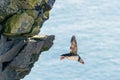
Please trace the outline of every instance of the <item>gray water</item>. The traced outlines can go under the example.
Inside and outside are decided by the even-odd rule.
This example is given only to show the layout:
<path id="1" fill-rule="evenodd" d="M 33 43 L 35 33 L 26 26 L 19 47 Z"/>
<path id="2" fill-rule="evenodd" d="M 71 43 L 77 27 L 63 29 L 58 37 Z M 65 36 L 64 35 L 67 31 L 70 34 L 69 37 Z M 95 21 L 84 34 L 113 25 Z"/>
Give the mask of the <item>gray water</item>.
<path id="1" fill-rule="evenodd" d="M 120 80 L 120 0 L 56 0 L 56 2 L 52 10 L 51 11 L 50 19 L 49 20 L 45 22 L 41 31 L 40 35 L 44 35 L 51 34 L 55 35 L 56 37 L 54 44 L 50 50 L 42 53 L 40 56 L 39 60 L 37 61 L 32 69 L 31 73 L 28 75 L 23 79 L 21 80 Z M 70 40 L 72 35 L 75 35 L 77 39 L 78 47 L 78 54 L 82 57 L 85 62 L 85 64 L 84 65 L 79 63 L 78 62 L 65 59 L 61 61 L 60 56 L 61 54 L 69 52 Z"/>

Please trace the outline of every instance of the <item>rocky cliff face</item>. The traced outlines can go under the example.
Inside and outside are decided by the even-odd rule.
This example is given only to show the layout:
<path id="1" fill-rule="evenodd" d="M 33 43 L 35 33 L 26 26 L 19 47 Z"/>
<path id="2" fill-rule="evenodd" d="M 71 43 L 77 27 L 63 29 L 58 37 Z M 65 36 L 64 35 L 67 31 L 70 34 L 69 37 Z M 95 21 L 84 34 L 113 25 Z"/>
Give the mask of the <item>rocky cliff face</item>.
<path id="1" fill-rule="evenodd" d="M 56 0 L 1 0 L 0 3 L 0 80 L 19 80 L 29 73 L 35 62 L 36 60 L 37 62 L 38 58 L 42 51 L 46 51 L 47 50 L 53 45 L 54 35 L 38 36 L 37 34 L 39 33 L 43 23 L 49 18 L 49 12 L 53 5 L 55 1 Z"/>

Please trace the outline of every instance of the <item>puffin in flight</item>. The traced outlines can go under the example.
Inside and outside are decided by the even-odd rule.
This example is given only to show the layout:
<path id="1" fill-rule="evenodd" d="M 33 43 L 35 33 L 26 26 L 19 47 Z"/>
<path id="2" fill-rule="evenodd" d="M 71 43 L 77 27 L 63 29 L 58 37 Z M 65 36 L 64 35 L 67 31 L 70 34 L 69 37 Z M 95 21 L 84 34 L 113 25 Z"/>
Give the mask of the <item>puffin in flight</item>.
<path id="1" fill-rule="evenodd" d="M 71 39 L 71 41 L 70 52 L 66 54 L 62 54 L 60 59 L 63 60 L 65 58 L 69 59 L 70 60 L 74 60 L 79 62 L 83 64 L 84 64 L 84 62 L 82 58 L 77 54 L 77 49 L 78 51 L 77 46 L 77 42 L 75 36 L 73 35 Z"/>

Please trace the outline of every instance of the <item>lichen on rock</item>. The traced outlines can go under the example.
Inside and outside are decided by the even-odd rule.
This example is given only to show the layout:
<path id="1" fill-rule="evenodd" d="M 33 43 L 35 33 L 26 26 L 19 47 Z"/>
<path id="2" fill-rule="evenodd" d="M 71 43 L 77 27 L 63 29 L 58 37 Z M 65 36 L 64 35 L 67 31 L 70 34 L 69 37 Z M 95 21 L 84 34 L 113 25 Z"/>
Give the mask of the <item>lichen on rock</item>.
<path id="1" fill-rule="evenodd" d="M 34 24 L 34 19 L 26 13 L 19 13 L 15 15 L 11 17 L 11 18 L 6 21 L 4 32 L 3 34 L 6 35 L 18 35 L 22 34 L 29 33 L 32 28 L 33 22 Z"/>
<path id="2" fill-rule="evenodd" d="M 45 22 L 45 20 L 49 19 L 49 12 L 53 5 L 55 1 L 56 0 L 11 0 L 5 1 L 7 0 L 3 1 L 3 0 L 0 2 L 1 6 L 0 4 L 0 22 L 3 23 L 2 25 L 4 28 L 3 34 L 6 36 L 16 36 L 20 35 L 25 36 L 32 36 L 37 35 L 40 30 L 38 31 L 35 30 L 39 28 L 41 28 L 43 23 Z M 5 4 L 5 5 L 3 5 L 1 4 Z M 4 3 L 8 3 L 6 4 Z M 29 25 L 29 29 L 28 27 Z"/>

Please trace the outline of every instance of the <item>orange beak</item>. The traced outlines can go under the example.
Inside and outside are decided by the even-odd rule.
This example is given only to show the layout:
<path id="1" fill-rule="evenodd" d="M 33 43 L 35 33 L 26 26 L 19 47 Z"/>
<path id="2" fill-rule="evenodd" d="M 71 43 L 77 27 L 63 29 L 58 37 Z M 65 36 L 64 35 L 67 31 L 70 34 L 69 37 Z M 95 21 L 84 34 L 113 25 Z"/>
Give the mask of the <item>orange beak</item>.
<path id="1" fill-rule="evenodd" d="M 83 62 L 80 63 L 84 64 L 84 60 Z"/>

